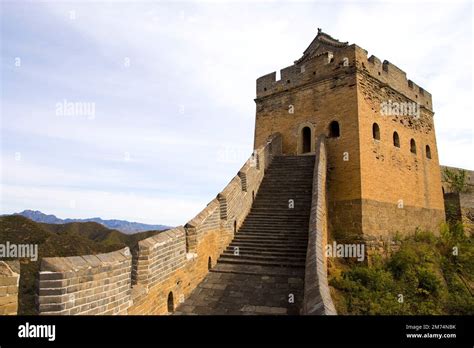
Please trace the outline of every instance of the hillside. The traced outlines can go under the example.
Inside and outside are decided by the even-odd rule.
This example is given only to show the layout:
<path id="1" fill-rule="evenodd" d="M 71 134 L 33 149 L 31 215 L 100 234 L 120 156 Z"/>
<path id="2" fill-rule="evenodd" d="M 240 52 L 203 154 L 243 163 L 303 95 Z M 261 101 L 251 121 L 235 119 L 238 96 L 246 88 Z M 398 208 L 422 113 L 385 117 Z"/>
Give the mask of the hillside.
<path id="1" fill-rule="evenodd" d="M 19 314 L 36 314 L 34 301 L 35 289 L 35 283 L 42 257 L 60 257 L 102 253 L 117 250 L 126 246 L 132 247 L 140 240 L 160 232 L 158 231 L 150 231 L 128 235 L 115 230 L 111 230 L 95 222 L 59 224 L 49 224 L 37 223 L 19 215 L 0 216 L 0 244 L 4 244 L 8 241 L 17 244 L 38 244 L 38 250 L 39 256 L 38 261 L 21 260 L 21 271 L 19 301 Z"/>
<path id="2" fill-rule="evenodd" d="M 35 222 L 51 224 L 65 224 L 73 222 L 94 222 L 104 226 L 105 228 L 114 229 L 126 234 L 133 234 L 139 232 L 154 230 L 165 230 L 170 228 L 169 226 L 161 225 L 153 225 L 114 219 L 109 220 L 105 220 L 98 217 L 83 219 L 62 219 L 50 214 L 45 214 L 40 211 L 26 210 L 12 215 L 21 215 Z"/>
<path id="3" fill-rule="evenodd" d="M 329 259 L 329 278 L 332 289 L 332 296 L 339 314 L 348 315 L 474 315 L 474 246 L 472 236 L 465 235 L 460 224 L 450 227 L 444 224 L 439 237 L 430 232 L 417 231 L 417 233 L 400 240 L 400 249 L 385 259 L 378 257 L 373 259 L 372 265 L 354 263 L 344 260 Z"/>

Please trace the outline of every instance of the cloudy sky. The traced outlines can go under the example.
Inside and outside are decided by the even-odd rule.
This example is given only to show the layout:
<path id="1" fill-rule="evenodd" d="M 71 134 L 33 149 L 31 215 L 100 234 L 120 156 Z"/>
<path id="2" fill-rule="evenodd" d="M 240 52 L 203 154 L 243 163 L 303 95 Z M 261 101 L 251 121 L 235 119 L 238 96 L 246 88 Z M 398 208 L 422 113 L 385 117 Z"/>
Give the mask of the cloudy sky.
<path id="1" fill-rule="evenodd" d="M 201 210 L 232 178 L 252 151 L 255 110 L 255 81 L 257 77 L 287 66 L 300 57 L 320 27 L 335 38 L 357 44 L 383 60 L 387 59 L 407 72 L 408 77 L 433 94 L 438 147 L 442 164 L 474 169 L 473 142 L 472 2 L 468 1 L 423 2 L 323 1 L 301 2 L 276 1 L 246 2 L 136 2 L 29 2 L 16 0 L 1 3 L 1 214 L 36 209 L 62 217 L 79 218 L 98 216 L 172 225 L 183 224 Z M 91 108 L 70 114 L 61 108 L 70 101 Z"/>

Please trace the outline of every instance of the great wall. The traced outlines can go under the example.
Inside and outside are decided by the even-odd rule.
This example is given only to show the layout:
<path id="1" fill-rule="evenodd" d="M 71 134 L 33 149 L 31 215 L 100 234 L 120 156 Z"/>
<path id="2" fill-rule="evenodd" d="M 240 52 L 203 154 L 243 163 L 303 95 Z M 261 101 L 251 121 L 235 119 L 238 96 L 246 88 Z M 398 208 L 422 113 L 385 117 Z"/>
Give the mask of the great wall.
<path id="1" fill-rule="evenodd" d="M 229 314 L 336 314 L 327 280 L 327 262 L 324 248 L 328 240 L 343 236 L 362 241 L 374 252 L 397 232 L 408 234 L 419 228 L 435 231 L 445 218 L 445 200 L 455 201 L 461 219 L 472 226 L 474 203 L 472 194 L 454 194 L 442 182 L 435 137 L 431 94 L 407 79 L 406 74 L 394 65 L 367 54 L 362 48 L 338 41 L 319 30 L 317 36 L 294 65 L 281 70 L 281 79 L 276 81 L 275 72 L 257 79 L 257 109 L 254 152 L 226 187 L 195 217 L 185 224 L 141 241 L 134 250 L 124 249 L 105 254 L 43 259 L 38 277 L 37 300 L 38 313 L 42 315 Z M 16 314 L 20 266 L 18 262 L 0 261 L 0 314 Z M 420 118 L 396 115 L 386 117 L 380 114 L 380 103 L 389 100 L 417 102 L 421 110 Z"/>

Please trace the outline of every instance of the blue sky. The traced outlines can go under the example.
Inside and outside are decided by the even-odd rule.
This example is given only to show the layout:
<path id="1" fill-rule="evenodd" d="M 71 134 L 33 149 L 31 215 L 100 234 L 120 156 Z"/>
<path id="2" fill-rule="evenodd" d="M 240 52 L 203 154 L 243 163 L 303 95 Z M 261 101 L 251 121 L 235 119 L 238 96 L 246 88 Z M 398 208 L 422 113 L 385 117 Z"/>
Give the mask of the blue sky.
<path id="1" fill-rule="evenodd" d="M 340 40 L 358 44 L 382 60 L 386 59 L 403 69 L 412 80 L 433 94 L 437 140 L 441 163 L 473 169 L 472 44 L 472 5 L 471 1 L 377 2 L 363 1 L 323 2 L 208 2 L 204 1 L 160 2 L 14 2 L 1 2 L 1 214 L 30 209 L 36 209 L 62 217 L 81 218 L 94 216 L 173 225 L 183 224 L 201 210 L 232 178 L 252 151 L 255 110 L 255 81 L 257 77 L 288 66 L 299 57 L 317 33 L 318 27 Z M 57 103 L 70 102 L 94 103 L 95 115 L 62 115 L 57 113 Z"/>

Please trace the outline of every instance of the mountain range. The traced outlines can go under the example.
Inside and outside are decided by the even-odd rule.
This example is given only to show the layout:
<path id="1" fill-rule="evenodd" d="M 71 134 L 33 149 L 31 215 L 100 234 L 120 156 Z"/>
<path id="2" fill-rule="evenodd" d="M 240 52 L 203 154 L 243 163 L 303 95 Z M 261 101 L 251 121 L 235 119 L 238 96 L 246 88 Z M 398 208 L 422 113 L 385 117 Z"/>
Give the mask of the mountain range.
<path id="1" fill-rule="evenodd" d="M 75 222 L 95 222 L 108 228 L 117 230 L 126 234 L 131 234 L 139 232 L 148 231 L 152 230 L 157 231 L 165 230 L 171 228 L 170 226 L 162 225 L 153 225 L 114 219 L 108 220 L 104 220 L 98 217 L 83 219 L 69 219 L 71 218 L 63 219 L 59 218 L 51 214 L 45 214 L 40 211 L 28 210 L 21 211 L 23 212 L 12 214 L 13 215 L 21 215 L 35 222 L 51 224 L 65 224 Z"/>
<path id="2" fill-rule="evenodd" d="M 29 315 L 36 314 L 35 297 L 37 289 L 35 282 L 41 263 L 41 259 L 45 257 L 61 257 L 85 255 L 104 253 L 118 250 L 127 246 L 133 249 L 140 240 L 156 235 L 159 231 L 150 231 L 127 234 L 106 227 L 96 222 L 72 222 L 64 224 L 54 223 L 41 223 L 33 221 L 19 214 L 0 216 L 0 244 L 32 244 L 38 246 L 38 257 L 37 261 L 24 258 L 20 259 L 21 269 L 19 296 L 19 314 Z"/>

